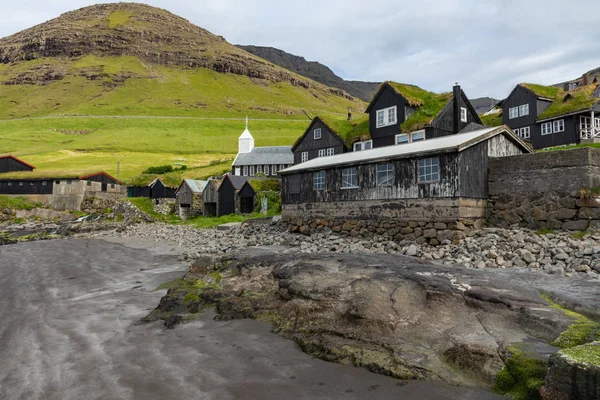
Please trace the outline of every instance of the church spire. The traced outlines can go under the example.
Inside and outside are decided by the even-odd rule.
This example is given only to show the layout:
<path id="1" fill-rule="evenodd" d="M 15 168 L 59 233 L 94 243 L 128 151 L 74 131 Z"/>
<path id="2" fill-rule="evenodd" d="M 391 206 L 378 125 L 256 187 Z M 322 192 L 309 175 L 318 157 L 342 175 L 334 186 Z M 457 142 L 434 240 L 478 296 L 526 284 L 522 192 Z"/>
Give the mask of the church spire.
<path id="1" fill-rule="evenodd" d="M 246 131 L 248 128 L 248 116 L 246 116 Z"/>

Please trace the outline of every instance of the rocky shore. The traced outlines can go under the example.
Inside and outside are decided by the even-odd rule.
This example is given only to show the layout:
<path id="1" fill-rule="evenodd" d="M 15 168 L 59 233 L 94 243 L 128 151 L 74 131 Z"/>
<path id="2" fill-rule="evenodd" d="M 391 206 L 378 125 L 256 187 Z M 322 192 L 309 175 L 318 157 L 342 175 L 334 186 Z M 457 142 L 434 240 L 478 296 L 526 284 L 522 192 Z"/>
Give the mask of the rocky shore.
<path id="1" fill-rule="evenodd" d="M 332 232 L 321 232 L 308 236 L 290 233 L 276 225 L 251 225 L 246 223 L 230 230 L 194 229 L 189 227 L 156 223 L 151 225 L 137 224 L 128 226 L 118 234 L 126 236 L 137 236 L 167 242 L 186 249 L 189 258 L 193 259 L 206 254 L 221 254 L 231 250 L 256 246 L 285 245 L 285 252 L 304 253 L 346 253 L 401 254 L 420 258 L 438 265 L 457 266 L 480 269 L 489 268 L 509 269 L 514 268 L 555 275 L 600 277 L 600 234 L 592 233 L 577 238 L 568 232 L 558 232 L 542 234 L 526 229 L 485 228 L 466 232 L 463 238 L 453 241 L 446 239 L 436 246 L 409 241 L 397 242 L 376 236 L 370 240 L 339 235 Z"/>

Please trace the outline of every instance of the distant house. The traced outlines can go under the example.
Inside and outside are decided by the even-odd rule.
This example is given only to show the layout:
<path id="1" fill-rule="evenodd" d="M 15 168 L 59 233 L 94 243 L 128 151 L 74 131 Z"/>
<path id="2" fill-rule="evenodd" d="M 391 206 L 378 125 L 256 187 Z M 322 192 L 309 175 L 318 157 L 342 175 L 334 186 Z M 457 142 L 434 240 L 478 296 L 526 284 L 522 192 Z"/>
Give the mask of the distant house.
<path id="1" fill-rule="evenodd" d="M 11 155 L 0 156 L 0 173 L 14 172 L 25 171 L 32 171 L 36 168 L 30 164 Z"/>
<path id="2" fill-rule="evenodd" d="M 128 186 L 127 189 L 128 193 L 128 197 L 145 197 L 153 199 L 171 198 L 175 198 L 175 189 L 167 186 L 164 183 L 159 177 L 152 181 L 152 182 L 145 186 Z"/>
<path id="3" fill-rule="evenodd" d="M 213 178 L 208 180 L 202 193 L 203 211 L 203 215 L 206 216 L 214 217 L 218 216 L 218 207 L 219 195 L 218 190 L 222 179 L 217 179 Z"/>
<path id="4" fill-rule="evenodd" d="M 416 86 L 388 81 L 383 83 L 379 88 L 366 111 L 369 115 L 369 129 L 373 148 L 385 146 L 403 144 L 455 134 L 459 132 L 472 122 L 481 124 L 482 121 L 459 85 L 455 85 L 451 93 L 436 94 L 422 89 Z"/>
<path id="5" fill-rule="evenodd" d="M 121 181 L 115 178 L 103 171 L 85 175 L 80 177 L 79 179 L 94 182 L 100 182 L 102 185 L 102 191 L 106 191 L 110 184 L 113 189 L 117 185 L 122 185 Z"/>
<path id="6" fill-rule="evenodd" d="M 489 158 L 531 153 L 530 147 L 505 127 L 488 128 L 410 143 L 402 146 L 388 146 L 360 152 L 354 152 L 328 157 L 314 159 L 282 171 L 282 215 L 285 220 L 307 220 L 388 219 L 396 222 L 403 221 L 451 221 L 485 218 L 488 193 L 487 164 Z"/>
<path id="7" fill-rule="evenodd" d="M 255 193 L 250 185 L 246 185 L 248 178 L 229 174 L 225 174 L 218 189 L 217 216 L 220 216 L 237 213 L 251 213 L 254 207 L 254 197 Z M 241 192 L 245 185 L 247 186 L 246 190 L 242 193 Z"/>
<path id="8" fill-rule="evenodd" d="M 503 122 L 522 138 L 530 141 L 534 149 L 538 149 L 562 145 L 575 144 L 588 140 L 594 140 L 600 137 L 600 85 L 596 83 L 578 87 L 572 90 L 565 91 L 557 87 L 523 83 L 516 86 L 510 94 L 504 101 L 502 114 Z"/>
<path id="9" fill-rule="evenodd" d="M 295 165 L 319 157 L 326 157 L 341 154 L 353 150 L 366 150 L 372 148 L 372 142 L 370 138 L 366 119 L 359 119 L 351 121 L 343 120 L 334 120 L 320 116 L 316 116 L 311 122 L 306 130 L 297 140 L 292 148 Z"/>
<path id="10" fill-rule="evenodd" d="M 181 218 L 185 220 L 186 219 L 203 214 L 203 192 L 206 186 L 207 182 L 206 180 L 198 180 L 184 179 L 180 185 L 176 192 L 176 197 L 178 205 L 178 213 Z"/>
<path id="11" fill-rule="evenodd" d="M 276 177 L 278 176 L 278 171 L 294 164 L 291 146 L 278 146 L 254 147 L 254 139 L 248 129 L 248 120 L 246 120 L 246 128 L 238 140 L 238 153 L 232 165 L 232 174 L 235 176 L 242 176 L 251 177 L 261 175 Z"/>

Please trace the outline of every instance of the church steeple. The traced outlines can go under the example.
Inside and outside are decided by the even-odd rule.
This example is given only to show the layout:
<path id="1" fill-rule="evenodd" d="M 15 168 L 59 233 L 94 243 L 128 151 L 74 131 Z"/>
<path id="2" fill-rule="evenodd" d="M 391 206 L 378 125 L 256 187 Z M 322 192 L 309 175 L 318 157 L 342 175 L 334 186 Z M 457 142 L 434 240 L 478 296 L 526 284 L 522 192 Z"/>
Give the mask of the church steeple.
<path id="1" fill-rule="evenodd" d="M 251 134 L 248 128 L 249 123 L 248 116 L 246 116 L 246 127 L 241 135 L 238 140 L 238 153 L 247 153 L 251 152 L 254 147 L 254 139 Z"/>

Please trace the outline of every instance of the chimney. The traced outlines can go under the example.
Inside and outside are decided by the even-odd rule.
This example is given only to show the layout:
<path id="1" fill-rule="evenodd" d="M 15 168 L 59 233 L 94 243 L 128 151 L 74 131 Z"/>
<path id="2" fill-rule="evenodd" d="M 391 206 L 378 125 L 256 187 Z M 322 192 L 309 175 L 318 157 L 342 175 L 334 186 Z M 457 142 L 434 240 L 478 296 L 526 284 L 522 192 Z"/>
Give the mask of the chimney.
<path id="1" fill-rule="evenodd" d="M 350 107 L 348 107 L 348 120 L 349 122 L 352 118 L 352 111 Z"/>
<path id="2" fill-rule="evenodd" d="M 589 80 L 589 75 L 588 73 L 584 73 L 582 77 L 582 86 L 586 86 L 590 83 Z"/>
<path id="3" fill-rule="evenodd" d="M 456 82 L 453 88 L 453 134 L 459 133 L 461 124 L 460 117 L 461 92 L 461 88 L 458 82 Z"/>

